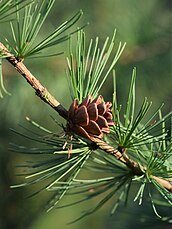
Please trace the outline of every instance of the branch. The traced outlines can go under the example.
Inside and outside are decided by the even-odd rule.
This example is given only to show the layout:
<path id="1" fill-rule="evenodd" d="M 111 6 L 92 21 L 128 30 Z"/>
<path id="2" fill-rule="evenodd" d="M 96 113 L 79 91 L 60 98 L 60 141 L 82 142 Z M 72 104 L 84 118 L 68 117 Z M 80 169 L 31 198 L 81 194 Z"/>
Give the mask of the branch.
<path id="1" fill-rule="evenodd" d="M 0 53 L 4 54 L 6 56 L 6 60 L 10 62 L 15 68 L 27 81 L 32 87 L 35 91 L 37 96 L 39 97 L 59 113 L 59 115 L 66 119 L 68 115 L 68 111 L 52 96 L 49 92 L 32 74 L 27 68 L 22 61 L 17 58 L 0 42 Z M 91 137 L 91 139 L 99 148 L 103 150 L 107 153 L 117 157 L 115 158 L 125 164 L 128 168 L 130 168 L 134 175 L 140 176 L 144 174 L 143 169 L 134 161 L 129 158 L 128 157 L 125 152 L 124 149 L 116 149 L 105 142 L 99 138 Z M 172 186 L 170 182 L 161 178 L 154 176 L 151 177 L 156 180 L 156 181 L 170 192 L 172 193 Z"/>
<path id="2" fill-rule="evenodd" d="M 67 110 L 61 105 L 37 79 L 32 74 L 27 68 L 22 61 L 17 58 L 12 54 L 10 52 L 0 41 L 0 53 L 1 53 L 6 56 L 6 60 L 12 64 L 15 68 L 27 81 L 32 87 L 35 91 L 37 96 L 39 97 L 45 102 L 58 112 L 60 116 L 61 116 L 66 119 L 67 119 Z"/>
<path id="3" fill-rule="evenodd" d="M 141 168 L 135 161 L 131 159 L 126 155 L 125 150 L 124 148 L 120 148 L 116 149 L 108 144 L 102 140 L 98 138 L 92 137 L 91 136 L 91 140 L 101 149 L 107 153 L 116 157 L 116 159 L 123 163 L 124 164 L 129 168 L 130 168 L 133 174 L 133 175 L 140 176 L 144 175 L 144 168 Z M 151 175 L 151 179 L 152 178 L 155 180 L 162 186 L 170 192 L 172 193 L 172 184 L 168 181 L 162 178 L 155 176 Z"/>
<path id="4" fill-rule="evenodd" d="M 153 176 L 150 177 L 157 181 L 160 185 L 167 189 L 168 191 L 172 193 L 172 184 L 168 181 L 162 178 L 151 175 Z"/>
<path id="5" fill-rule="evenodd" d="M 144 173 L 136 162 L 130 159 L 129 159 L 124 150 L 124 148 L 118 149 L 116 149 L 112 146 L 108 144 L 99 138 L 91 137 L 91 140 L 101 149 L 107 153 L 116 157 L 116 159 L 123 163 L 124 164 L 129 168 L 131 169 L 134 175 L 140 176 L 144 174 Z"/>

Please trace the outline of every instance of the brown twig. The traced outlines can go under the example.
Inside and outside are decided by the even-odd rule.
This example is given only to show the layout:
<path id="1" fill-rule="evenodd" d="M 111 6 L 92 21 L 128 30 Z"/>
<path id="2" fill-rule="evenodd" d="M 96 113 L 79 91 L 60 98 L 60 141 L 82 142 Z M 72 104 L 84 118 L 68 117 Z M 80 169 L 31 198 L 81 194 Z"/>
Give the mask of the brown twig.
<path id="1" fill-rule="evenodd" d="M 167 189 L 168 191 L 172 193 L 172 184 L 168 181 L 162 178 L 151 175 L 153 176 L 150 177 L 157 181 L 160 185 Z"/>
<path id="2" fill-rule="evenodd" d="M 6 56 L 6 60 L 12 64 L 15 68 L 27 81 L 32 87 L 35 91 L 37 96 L 39 97 L 45 102 L 58 112 L 63 118 L 67 119 L 67 110 L 55 99 L 49 92 L 32 74 L 27 68 L 22 61 L 21 61 L 12 54 L 9 51 L 0 41 L 0 52 Z"/>
<path id="3" fill-rule="evenodd" d="M 67 119 L 68 115 L 68 111 L 52 96 L 49 92 L 32 74 L 27 68 L 22 61 L 21 61 L 12 54 L 9 51 L 0 41 L 0 53 L 4 54 L 6 58 L 15 68 L 27 81 L 32 87 L 36 92 L 37 97 L 38 96 L 45 102 L 58 112 L 60 116 L 61 116 L 66 119 Z M 145 173 L 144 172 L 137 163 L 129 158 L 128 157 L 122 147 L 120 151 L 120 149 L 116 149 L 108 144 L 102 140 L 98 138 L 92 137 L 91 139 L 99 148 L 112 155 L 116 157 L 116 159 L 120 161 L 125 164 L 128 168 L 130 168 L 133 174 L 139 176 L 143 175 Z M 170 192 L 172 192 L 172 186 L 170 182 L 159 177 L 153 176 L 151 177 L 156 180 L 156 181 Z"/>
<path id="4" fill-rule="evenodd" d="M 116 159 L 123 163 L 123 164 L 127 165 L 127 167 L 131 169 L 133 174 L 139 176 L 143 175 L 144 173 L 136 162 L 128 158 L 128 157 L 125 152 L 125 150 L 124 148 L 118 149 L 116 149 L 112 146 L 108 144 L 104 141 L 98 138 L 92 137 L 91 136 L 91 140 L 96 143 L 97 146 L 101 149 L 107 153 L 112 155 L 116 157 Z"/>
<path id="5" fill-rule="evenodd" d="M 140 176 L 144 175 L 144 168 L 142 168 L 133 160 L 128 157 L 125 152 L 125 149 L 123 148 L 116 149 L 108 144 L 102 140 L 98 138 L 92 137 L 91 136 L 91 140 L 101 149 L 107 153 L 112 155 L 116 157 L 116 159 L 123 163 L 124 164 L 129 168 L 131 169 L 133 175 Z M 172 184 L 168 181 L 163 178 L 151 175 L 151 178 L 155 180 L 162 186 L 168 190 L 168 191 L 172 193 Z"/>

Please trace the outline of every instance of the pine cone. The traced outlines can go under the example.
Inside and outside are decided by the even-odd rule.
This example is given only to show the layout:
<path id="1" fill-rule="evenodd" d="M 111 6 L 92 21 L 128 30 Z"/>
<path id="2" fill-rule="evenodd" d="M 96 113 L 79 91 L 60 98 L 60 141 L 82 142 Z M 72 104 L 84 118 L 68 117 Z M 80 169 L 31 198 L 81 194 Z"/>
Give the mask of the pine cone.
<path id="1" fill-rule="evenodd" d="M 110 132 L 110 128 L 109 127 L 114 125 L 114 123 L 112 119 L 112 113 L 111 109 L 110 109 L 112 105 L 111 102 L 103 102 L 103 98 L 101 95 L 97 98 L 93 100 L 91 96 L 89 95 L 83 100 L 81 104 L 80 105 L 77 99 L 73 101 L 69 109 L 68 114 L 68 118 L 67 127 L 68 131 L 73 132 L 86 138 L 91 140 L 91 137 L 95 137 L 102 138 L 104 133 L 108 133 Z"/>

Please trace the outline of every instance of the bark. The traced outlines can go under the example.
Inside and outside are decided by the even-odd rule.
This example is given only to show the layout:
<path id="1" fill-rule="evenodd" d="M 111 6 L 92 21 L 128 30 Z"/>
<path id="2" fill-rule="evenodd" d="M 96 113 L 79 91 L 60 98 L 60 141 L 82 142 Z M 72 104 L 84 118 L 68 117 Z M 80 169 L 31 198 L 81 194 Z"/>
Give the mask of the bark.
<path id="1" fill-rule="evenodd" d="M 37 96 L 39 97 L 45 102 L 58 112 L 63 118 L 67 119 L 67 111 L 50 93 L 33 75 L 27 68 L 22 61 L 21 61 L 9 52 L 9 51 L 0 41 L 0 52 L 4 54 L 6 56 L 6 60 L 12 64 L 15 68 L 27 81 L 32 87 L 35 91 Z"/>
<path id="2" fill-rule="evenodd" d="M 124 164 L 129 168 L 131 169 L 133 175 L 140 176 L 144 175 L 145 174 L 144 170 L 147 170 L 138 165 L 135 161 L 131 159 L 127 156 L 124 148 L 122 148 L 116 149 L 108 144 L 102 140 L 101 139 L 92 137 L 91 140 L 101 149 L 107 153 L 112 155 L 116 157 L 116 159 L 123 163 Z M 152 175 L 150 175 L 151 178 L 155 180 L 162 186 L 170 192 L 172 193 L 172 186 L 171 182 L 166 179 Z"/>

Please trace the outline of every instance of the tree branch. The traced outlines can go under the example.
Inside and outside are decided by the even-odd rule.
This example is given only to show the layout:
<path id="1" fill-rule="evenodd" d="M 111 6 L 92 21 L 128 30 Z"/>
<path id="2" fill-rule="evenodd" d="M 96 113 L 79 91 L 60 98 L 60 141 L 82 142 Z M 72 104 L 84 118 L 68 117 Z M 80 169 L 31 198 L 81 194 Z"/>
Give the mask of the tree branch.
<path id="1" fill-rule="evenodd" d="M 144 175 L 144 168 L 142 168 L 133 160 L 128 157 L 125 152 L 125 149 L 123 148 L 116 149 L 112 146 L 111 146 L 102 140 L 98 138 L 92 137 L 91 136 L 91 140 L 101 149 L 107 153 L 116 157 L 116 159 L 123 163 L 124 164 L 129 168 L 130 168 L 133 174 L 133 175 L 140 176 Z M 162 186 L 170 192 L 172 193 L 172 184 L 168 181 L 163 178 L 162 178 L 155 176 L 151 175 L 151 179 L 152 178 L 155 180 Z"/>
<path id="2" fill-rule="evenodd" d="M 32 74 L 27 68 L 22 61 L 21 61 L 12 54 L 9 51 L 0 41 L 0 53 L 2 53 L 6 58 L 15 68 L 27 81 L 32 87 L 35 91 L 37 96 L 39 97 L 45 102 L 58 112 L 60 116 L 61 116 L 66 119 L 67 119 L 67 115 L 68 113 L 66 109 L 52 96 L 49 92 Z"/>
<path id="3" fill-rule="evenodd" d="M 17 58 L 12 54 L 10 52 L 0 41 L 0 53 L 4 54 L 9 63 L 11 63 L 15 68 L 27 81 L 32 87 L 35 91 L 37 96 L 38 96 L 45 102 L 58 112 L 60 116 L 61 116 L 67 120 L 68 112 L 49 92 L 32 74 L 27 68 L 22 61 Z M 99 148 L 103 150 L 107 153 L 117 157 L 115 158 L 125 164 L 128 168 L 130 168 L 134 175 L 140 176 L 144 174 L 143 169 L 141 169 L 139 165 L 134 161 L 129 158 L 128 157 L 122 147 L 120 151 L 120 149 L 116 149 L 105 142 L 99 138 L 91 137 L 91 139 Z M 159 177 L 153 176 L 151 177 L 156 180 L 156 181 L 170 192 L 172 193 L 172 186 L 170 182 Z"/>
<path id="4" fill-rule="evenodd" d="M 167 189 L 168 191 L 172 193 L 172 184 L 168 181 L 163 178 L 157 177 L 152 175 L 151 178 L 152 178 L 157 181 L 160 185 Z"/>

